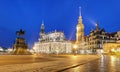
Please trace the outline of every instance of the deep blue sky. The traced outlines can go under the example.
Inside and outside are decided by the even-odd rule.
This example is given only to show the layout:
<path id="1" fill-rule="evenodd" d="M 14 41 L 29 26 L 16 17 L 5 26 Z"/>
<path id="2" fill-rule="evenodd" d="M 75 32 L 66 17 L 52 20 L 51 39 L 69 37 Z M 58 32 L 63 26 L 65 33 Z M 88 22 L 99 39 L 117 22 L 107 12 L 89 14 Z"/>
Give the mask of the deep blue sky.
<path id="1" fill-rule="evenodd" d="M 21 28 L 25 30 L 26 32 L 26 40 L 29 45 L 29 47 L 33 46 L 34 42 L 38 41 L 41 23 L 43 19 L 44 20 L 45 26 L 45 31 L 47 32 L 56 30 L 61 31 L 63 31 L 65 34 L 67 39 L 75 39 L 75 35 L 76 25 L 77 25 L 79 12 L 78 11 L 80 5 L 82 8 L 82 10 L 83 22 L 85 26 L 85 35 L 89 34 L 90 30 L 90 29 L 95 27 L 94 24 L 97 20 L 98 21 L 101 28 L 106 28 L 104 29 L 108 32 L 115 32 L 120 30 L 120 0 L 0 0 L 0 46 L 7 47 L 12 47 L 12 45 L 16 37 L 15 32 Z"/>

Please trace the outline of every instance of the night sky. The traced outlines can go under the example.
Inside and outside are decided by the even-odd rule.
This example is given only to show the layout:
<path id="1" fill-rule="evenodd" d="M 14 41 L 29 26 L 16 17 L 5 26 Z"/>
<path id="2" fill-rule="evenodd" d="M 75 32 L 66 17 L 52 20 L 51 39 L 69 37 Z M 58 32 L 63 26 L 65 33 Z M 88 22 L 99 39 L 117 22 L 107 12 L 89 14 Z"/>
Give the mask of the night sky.
<path id="1" fill-rule="evenodd" d="M 94 29 L 96 20 L 98 22 L 100 27 L 105 29 L 108 32 L 115 32 L 120 30 L 120 0 L 0 0 L 0 46 L 5 47 L 12 47 L 13 43 L 15 40 L 16 36 L 15 32 L 22 28 L 22 29 L 26 31 L 26 37 L 25 35 L 26 41 L 29 45 L 29 49 L 30 48 L 33 46 L 34 42 L 37 42 L 39 37 L 40 27 L 43 19 L 44 21 L 45 27 L 45 31 L 48 32 L 53 31 L 56 29 L 58 31 L 62 31 L 64 32 L 67 39 L 68 40 L 74 40 L 75 38 L 76 26 L 78 22 L 79 10 L 79 6 L 83 7 L 82 8 L 82 11 L 83 23 L 85 26 L 85 35 L 88 35 L 90 31 L 90 29 Z"/>

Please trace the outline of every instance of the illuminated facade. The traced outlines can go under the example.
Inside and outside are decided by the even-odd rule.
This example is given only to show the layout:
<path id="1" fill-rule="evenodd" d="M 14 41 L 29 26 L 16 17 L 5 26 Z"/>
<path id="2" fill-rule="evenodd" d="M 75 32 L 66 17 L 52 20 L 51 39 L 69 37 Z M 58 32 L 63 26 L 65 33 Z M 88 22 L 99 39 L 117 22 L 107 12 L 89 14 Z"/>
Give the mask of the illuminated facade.
<path id="1" fill-rule="evenodd" d="M 34 49 L 36 53 L 48 53 L 46 54 L 53 53 L 57 54 L 62 53 L 72 53 L 72 43 L 68 41 L 67 42 L 63 32 L 58 32 L 56 31 L 49 33 L 46 34 L 44 30 L 45 28 L 43 22 L 41 26 L 40 39 L 39 37 L 39 42 L 36 42 L 34 45 L 33 49 Z"/>
<path id="2" fill-rule="evenodd" d="M 106 34 L 105 30 L 104 29 L 100 29 L 98 23 L 96 23 L 96 25 L 95 30 L 91 30 L 89 35 L 87 36 L 86 37 L 86 42 L 88 42 L 88 49 L 93 49 L 91 50 L 98 49 L 102 49 L 103 44 L 109 39 L 107 35 Z"/>
<path id="3" fill-rule="evenodd" d="M 114 33 L 114 36 L 111 38 L 115 39 L 115 42 L 109 42 L 104 44 L 103 47 L 104 53 L 115 54 L 119 54 L 120 56 L 120 31 L 116 32 L 118 33 Z"/>
<path id="4" fill-rule="evenodd" d="M 72 53 L 72 46 L 71 42 L 66 42 L 68 41 L 64 42 L 41 42 L 43 43 L 39 42 L 36 42 L 33 49 L 34 49 L 36 53 L 45 53 L 49 54 L 52 53 L 56 54 L 65 53 Z"/>
<path id="5" fill-rule="evenodd" d="M 97 52 L 98 53 L 102 51 L 104 47 L 102 46 L 106 43 L 116 43 L 114 42 L 119 41 L 120 37 L 120 35 L 119 37 L 120 33 L 119 32 L 109 33 L 105 32 L 104 28 L 100 29 L 99 25 L 100 24 L 96 23 L 96 26 L 94 30 L 91 30 L 89 35 L 85 37 L 85 44 L 86 48 L 92 52 Z"/>
<path id="6" fill-rule="evenodd" d="M 104 53 L 116 54 L 120 54 L 120 42 L 115 42 L 117 43 L 105 43 L 103 46 Z"/>
<path id="7" fill-rule="evenodd" d="M 63 32 L 57 32 L 56 30 L 53 32 L 51 32 L 47 34 L 44 32 L 44 28 L 45 28 L 43 23 L 42 22 L 40 35 L 39 41 L 42 42 L 61 42 L 66 40 Z"/>

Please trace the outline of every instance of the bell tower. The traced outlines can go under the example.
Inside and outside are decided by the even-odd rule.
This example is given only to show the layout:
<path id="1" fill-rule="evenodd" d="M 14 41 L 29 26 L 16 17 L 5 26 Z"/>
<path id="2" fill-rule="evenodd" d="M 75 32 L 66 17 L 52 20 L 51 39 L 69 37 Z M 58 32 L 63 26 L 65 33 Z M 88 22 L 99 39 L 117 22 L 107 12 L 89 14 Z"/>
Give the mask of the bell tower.
<path id="1" fill-rule="evenodd" d="M 41 29 L 41 33 L 44 33 L 44 29 L 45 29 L 43 20 L 42 22 Z"/>
<path id="2" fill-rule="evenodd" d="M 45 34 L 45 29 L 44 22 L 43 20 L 40 28 L 40 37 L 39 41 L 42 41 L 40 42 L 44 41 L 44 37 L 43 37 Z"/>

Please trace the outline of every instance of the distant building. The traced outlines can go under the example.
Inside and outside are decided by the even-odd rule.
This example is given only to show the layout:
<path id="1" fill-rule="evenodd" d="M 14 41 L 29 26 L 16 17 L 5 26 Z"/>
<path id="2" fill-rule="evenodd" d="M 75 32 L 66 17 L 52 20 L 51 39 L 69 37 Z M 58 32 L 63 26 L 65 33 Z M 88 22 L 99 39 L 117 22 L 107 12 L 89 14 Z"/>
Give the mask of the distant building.
<path id="1" fill-rule="evenodd" d="M 8 48 L 2 47 L 0 47 L 0 55 L 7 55 L 11 53 L 8 52 Z"/>
<path id="2" fill-rule="evenodd" d="M 44 22 L 43 24 L 42 22 L 40 35 L 39 42 L 36 42 L 34 45 L 33 49 L 34 49 L 36 53 L 48 53 L 46 54 L 53 53 L 57 54 L 62 53 L 71 53 L 72 51 L 72 43 L 68 41 L 67 42 L 65 36 L 63 32 L 59 32 L 55 30 L 54 32 L 48 33 L 46 34 L 44 30 L 45 29 L 44 24 Z"/>
<path id="3" fill-rule="evenodd" d="M 4 50 L 1 46 L 0 48 L 0 52 L 3 52 Z"/>

